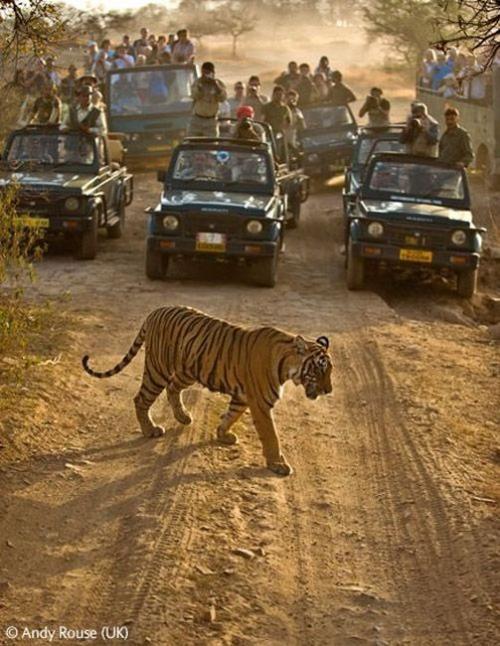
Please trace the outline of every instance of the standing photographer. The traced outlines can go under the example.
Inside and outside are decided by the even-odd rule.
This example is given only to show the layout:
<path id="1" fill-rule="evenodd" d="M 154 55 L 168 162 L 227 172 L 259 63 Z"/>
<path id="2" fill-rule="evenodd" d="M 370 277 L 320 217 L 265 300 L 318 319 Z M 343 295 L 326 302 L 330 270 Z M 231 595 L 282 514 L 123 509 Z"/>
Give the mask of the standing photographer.
<path id="1" fill-rule="evenodd" d="M 426 105 L 418 102 L 414 102 L 411 107 L 411 113 L 407 119 L 406 125 L 400 137 L 400 142 L 406 144 L 406 150 L 407 154 L 430 157 L 437 157 L 438 151 L 437 147 L 439 139 L 439 125 L 437 121 L 428 114 Z"/>
<path id="2" fill-rule="evenodd" d="M 367 114 L 368 116 L 369 126 L 376 127 L 381 127 L 389 125 L 390 121 L 390 103 L 387 99 L 383 98 L 383 90 L 377 87 L 373 87 L 370 91 L 370 93 L 366 98 L 364 103 L 359 112 L 359 117 L 361 118 Z"/>
<path id="3" fill-rule="evenodd" d="M 227 94 L 225 86 L 220 80 L 215 78 L 215 68 L 212 62 L 204 62 L 201 69 L 201 77 L 195 81 L 192 87 L 193 111 L 188 131 L 189 136 L 219 137 L 219 129 L 217 119 L 220 104 L 227 100 Z"/>

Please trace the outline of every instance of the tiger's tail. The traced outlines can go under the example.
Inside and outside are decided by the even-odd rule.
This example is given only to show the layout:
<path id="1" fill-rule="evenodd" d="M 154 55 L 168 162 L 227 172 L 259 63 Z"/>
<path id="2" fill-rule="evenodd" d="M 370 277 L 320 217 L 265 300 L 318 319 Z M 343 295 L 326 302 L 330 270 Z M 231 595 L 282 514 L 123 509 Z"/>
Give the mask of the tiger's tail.
<path id="1" fill-rule="evenodd" d="M 89 356 L 85 355 L 82 359 L 82 364 L 85 371 L 90 375 L 97 378 L 107 378 L 115 375 L 122 371 L 134 358 L 136 356 L 144 342 L 146 334 L 147 324 L 147 319 L 143 324 L 133 343 L 127 353 L 119 363 L 111 369 L 102 372 L 96 371 L 89 367 L 88 363 L 89 361 Z"/>

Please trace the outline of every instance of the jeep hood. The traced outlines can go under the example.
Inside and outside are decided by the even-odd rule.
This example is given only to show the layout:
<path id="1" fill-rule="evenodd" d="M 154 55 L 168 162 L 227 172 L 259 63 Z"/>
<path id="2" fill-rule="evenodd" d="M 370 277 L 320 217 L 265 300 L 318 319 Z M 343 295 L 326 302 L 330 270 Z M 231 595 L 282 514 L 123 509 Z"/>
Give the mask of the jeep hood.
<path id="1" fill-rule="evenodd" d="M 198 210 L 210 212 L 225 212 L 229 210 L 252 210 L 267 211 L 275 198 L 271 195 L 254 194 L 219 191 L 181 190 L 163 192 L 161 200 L 162 207 L 189 209 L 195 208 Z"/>
<path id="2" fill-rule="evenodd" d="M 353 142 L 352 135 L 352 130 L 350 127 L 342 126 L 341 127 L 324 130 L 309 130 L 302 131 L 299 136 L 303 147 L 306 152 L 313 151 L 320 148 L 326 149 L 340 145 L 350 144 Z"/>
<path id="3" fill-rule="evenodd" d="M 414 223 L 438 223 L 444 220 L 453 221 L 459 221 L 463 223 L 472 224 L 472 214 L 470 210 L 454 208 L 447 206 L 425 203 L 418 203 L 399 201 L 369 200 L 362 200 L 362 209 L 365 215 L 369 217 L 378 217 L 402 220 Z"/>
<path id="4" fill-rule="evenodd" d="M 13 183 L 17 184 L 22 188 L 37 190 L 50 190 L 65 189 L 75 191 L 82 191 L 88 188 L 91 188 L 96 179 L 93 175 L 85 175 L 73 172 L 60 172 L 56 170 L 36 170 L 12 172 L 0 172 L 0 188 Z"/>

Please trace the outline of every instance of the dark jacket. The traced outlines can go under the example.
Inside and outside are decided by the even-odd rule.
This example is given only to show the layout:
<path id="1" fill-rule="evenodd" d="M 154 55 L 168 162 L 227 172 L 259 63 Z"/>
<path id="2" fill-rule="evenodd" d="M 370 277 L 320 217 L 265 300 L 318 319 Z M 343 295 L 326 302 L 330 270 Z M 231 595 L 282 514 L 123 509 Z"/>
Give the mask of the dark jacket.
<path id="1" fill-rule="evenodd" d="M 318 94 L 313 82 L 310 78 L 306 76 L 302 76 L 296 88 L 299 95 L 299 99 L 298 103 L 300 107 L 307 105 L 317 100 L 318 100 Z"/>
<path id="2" fill-rule="evenodd" d="M 439 159 L 445 163 L 454 164 L 461 163 L 466 167 L 473 161 L 474 157 L 470 136 L 467 130 L 457 125 L 456 127 L 447 129 L 443 134 L 439 143 Z"/>

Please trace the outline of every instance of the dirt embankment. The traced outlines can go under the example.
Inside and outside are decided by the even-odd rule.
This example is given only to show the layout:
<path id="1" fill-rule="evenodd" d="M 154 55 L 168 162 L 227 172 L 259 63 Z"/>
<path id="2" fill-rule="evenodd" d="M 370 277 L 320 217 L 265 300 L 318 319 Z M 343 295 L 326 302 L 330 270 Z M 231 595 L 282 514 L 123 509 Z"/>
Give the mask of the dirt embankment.
<path id="1" fill-rule="evenodd" d="M 1 420 L 4 449 L 0 451 L 0 644 L 5 626 L 94 628 L 117 624 L 127 626 L 130 644 L 329 645 L 486 645 L 499 643 L 498 472 L 500 465 L 498 438 L 500 357 L 497 346 L 463 309 L 446 285 L 420 286 L 381 284 L 374 292 L 348 293 L 344 285 L 339 191 L 332 189 L 311 197 L 300 229 L 289 234 L 275 290 L 254 289 L 239 273 L 178 265 L 167 283 L 151 283 L 144 277 L 144 207 L 154 203 L 158 189 L 151 176 L 141 175 L 125 238 L 102 241 L 96 262 L 76 263 L 64 254 L 51 255 L 42 263 L 32 297 L 41 299 L 65 296 L 56 307 L 71 313 L 71 333 L 61 348 L 61 362 L 47 367 L 19 396 L 16 415 Z M 123 373 L 109 381 L 91 380 L 80 371 L 79 356 L 88 351 L 97 367 L 110 367 L 123 355 L 147 311 L 164 304 L 187 304 L 242 324 L 272 324 L 311 336 L 326 334 L 331 337 L 335 367 L 333 396 L 308 403 L 301 390 L 288 385 L 275 413 L 285 452 L 297 473 L 283 480 L 265 470 L 257 437 L 247 416 L 237 426 L 241 444 L 231 448 L 217 446 L 213 439 L 215 426 L 227 403 L 224 397 L 194 387 L 185 397 L 195 421 L 188 429 L 176 426 L 163 398 L 155 407 L 155 415 L 167 424 L 167 437 L 154 442 L 140 437 L 131 405 L 141 377 L 142 355 Z"/>

